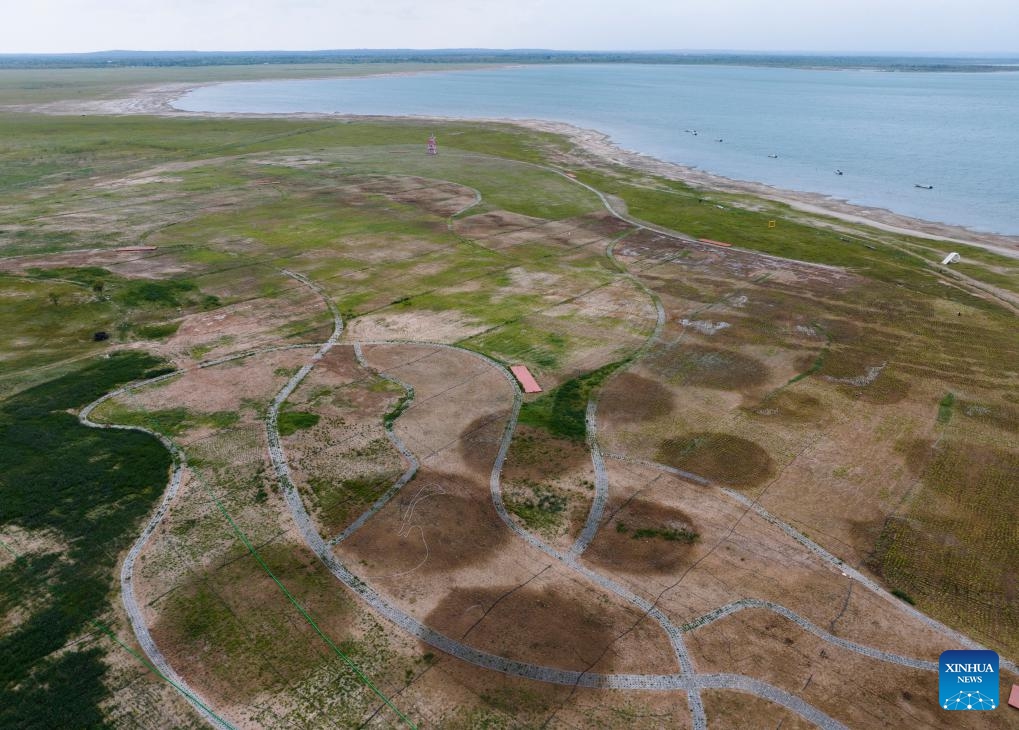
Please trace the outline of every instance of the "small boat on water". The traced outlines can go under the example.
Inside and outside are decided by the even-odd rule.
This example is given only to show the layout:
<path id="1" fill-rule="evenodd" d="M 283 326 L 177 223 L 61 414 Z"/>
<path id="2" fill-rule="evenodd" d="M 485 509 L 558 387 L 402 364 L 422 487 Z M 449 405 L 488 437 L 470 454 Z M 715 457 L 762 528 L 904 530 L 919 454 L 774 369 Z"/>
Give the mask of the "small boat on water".
<path id="1" fill-rule="evenodd" d="M 779 155 L 775 154 L 769 154 L 768 157 L 772 159 L 778 159 L 779 157 Z"/>
<path id="2" fill-rule="evenodd" d="M 929 185 L 915 184 L 914 187 L 916 188 L 928 190 L 933 190 L 934 186 L 933 185 Z"/>
<path id="3" fill-rule="evenodd" d="M 840 169 L 836 169 L 835 172 L 836 175 L 841 176 L 844 174 L 842 170 Z"/>

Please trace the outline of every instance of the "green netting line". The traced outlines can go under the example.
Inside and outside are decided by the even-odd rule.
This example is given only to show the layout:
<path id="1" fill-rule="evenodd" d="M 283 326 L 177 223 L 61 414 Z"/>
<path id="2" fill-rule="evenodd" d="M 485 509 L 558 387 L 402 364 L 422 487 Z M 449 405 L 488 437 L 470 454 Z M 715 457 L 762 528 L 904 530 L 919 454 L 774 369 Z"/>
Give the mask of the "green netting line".
<path id="1" fill-rule="evenodd" d="M 314 630 L 328 645 L 345 664 L 352 670 L 363 683 L 412 730 L 417 730 L 416 725 L 402 712 L 393 703 L 367 676 L 350 657 L 340 650 L 338 646 L 325 634 L 307 611 L 275 575 L 243 532 L 234 521 L 219 499 L 215 496 L 202 479 L 198 477 L 206 492 L 229 523 L 235 534 L 242 542 L 266 573 L 277 585 L 290 602 L 295 606 Z"/>
<path id="2" fill-rule="evenodd" d="M 158 670 L 146 657 L 122 642 L 110 628 L 97 620 L 91 621 L 97 628 L 108 636 L 117 644 L 145 665 L 149 670 L 172 686 L 189 700 L 203 710 L 225 728 L 232 730 L 238 730 L 231 724 L 219 716 L 193 694 Z"/>

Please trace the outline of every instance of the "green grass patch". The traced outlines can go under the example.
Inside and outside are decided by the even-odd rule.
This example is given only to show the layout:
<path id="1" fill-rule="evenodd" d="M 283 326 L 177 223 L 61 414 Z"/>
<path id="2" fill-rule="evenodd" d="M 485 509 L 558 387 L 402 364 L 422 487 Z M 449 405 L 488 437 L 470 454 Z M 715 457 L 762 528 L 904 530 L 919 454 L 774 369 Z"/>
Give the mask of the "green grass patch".
<path id="1" fill-rule="evenodd" d="M 521 321 L 510 324 L 469 340 L 472 348 L 507 361 L 520 362 L 546 369 L 553 369 L 559 366 L 562 356 L 567 352 L 567 338 L 559 333 L 542 329 Z"/>
<path id="2" fill-rule="evenodd" d="M 556 388 L 523 405 L 520 412 L 519 422 L 526 425 L 544 429 L 556 437 L 577 441 L 584 441 L 586 436 L 586 424 L 585 417 L 588 400 L 593 390 L 600 386 L 610 374 L 628 361 L 622 360 L 604 366 L 585 375 L 566 381 Z"/>
<path id="3" fill-rule="evenodd" d="M 391 430 L 397 419 L 409 408 L 413 401 L 414 397 L 414 390 L 411 388 L 397 401 L 391 409 L 384 414 L 383 419 L 383 423 L 386 429 Z"/>
<path id="4" fill-rule="evenodd" d="M 187 280 L 154 281 L 148 280 L 128 280 L 117 288 L 112 297 L 115 302 L 128 307 L 173 307 L 192 306 L 198 304 L 205 308 L 217 307 L 219 300 L 214 296 L 201 294 L 196 284 Z"/>
<path id="5" fill-rule="evenodd" d="M 176 333 L 180 326 L 180 322 L 168 322 L 162 323 L 135 326 L 134 330 L 135 334 L 144 339 L 164 339 L 171 336 Z"/>
<path id="6" fill-rule="evenodd" d="M 949 423 L 952 417 L 955 400 L 955 395 L 951 392 L 947 392 L 939 402 L 937 418 L 938 423 L 945 424 Z"/>
<path id="7" fill-rule="evenodd" d="M 896 597 L 910 605 L 915 605 L 915 600 L 906 592 L 902 590 L 894 587 L 891 591 L 892 595 Z"/>
<path id="8" fill-rule="evenodd" d="M 300 430 L 308 429 L 314 426 L 319 422 L 320 418 L 319 414 L 301 411 L 288 411 L 280 412 L 277 422 L 280 436 L 288 436 L 293 434 Z"/>
<path id="9" fill-rule="evenodd" d="M 661 539 L 670 542 L 677 542 L 689 545 L 696 543 L 700 537 L 698 533 L 685 529 L 661 528 L 630 528 L 621 521 L 616 523 L 616 531 L 622 534 L 627 534 L 634 539 Z"/>
<path id="10" fill-rule="evenodd" d="M 176 436 L 185 431 L 200 427 L 208 427 L 216 429 L 227 428 L 239 422 L 239 414 L 235 411 L 223 411 L 207 413 L 197 413 L 182 407 L 145 411 L 133 411 L 119 408 L 115 405 L 107 405 L 102 410 L 102 417 L 106 422 L 125 425 L 141 426 L 168 436 Z"/>
<path id="11" fill-rule="evenodd" d="M 541 532 L 547 532 L 556 528 L 562 523 L 568 502 L 568 498 L 564 493 L 549 486 L 541 484 L 529 483 L 529 492 L 522 495 L 507 495 L 505 501 L 507 509 L 519 518 L 530 529 Z"/>

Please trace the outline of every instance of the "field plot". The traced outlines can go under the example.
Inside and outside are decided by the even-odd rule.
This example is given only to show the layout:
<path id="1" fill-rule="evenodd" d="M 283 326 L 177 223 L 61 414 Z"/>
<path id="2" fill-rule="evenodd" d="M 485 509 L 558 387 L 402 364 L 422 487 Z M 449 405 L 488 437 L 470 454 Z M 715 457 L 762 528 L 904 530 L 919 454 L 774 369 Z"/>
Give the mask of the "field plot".
<path id="1" fill-rule="evenodd" d="M 968 628 L 1001 648 L 1017 646 L 1006 554 L 1018 548 L 995 523 L 1013 518 L 1005 496 L 1005 473 L 1015 473 L 1015 452 L 1000 446 L 1009 436 L 1013 377 L 1006 363 L 1014 362 L 1019 343 L 1001 311 L 931 302 L 900 289 L 861 279 L 764 260 L 754 267 L 713 254 L 679 251 L 664 241 L 642 243 L 633 236 L 616 250 L 663 299 L 671 317 L 661 341 L 630 373 L 609 383 L 601 399 L 602 431 L 607 448 L 667 464 L 723 486 L 741 490 L 854 565 L 875 571 L 906 597 L 945 619 L 961 620 L 960 607 L 978 594 L 995 609 L 969 613 Z M 967 404 L 962 411 L 953 403 L 964 392 Z M 999 499 L 997 510 L 979 508 Z M 968 569 L 956 564 L 972 554 Z"/>
<path id="2" fill-rule="evenodd" d="M 788 225 L 783 240 L 743 212 L 702 204 L 693 191 L 582 157 L 562 139 L 498 125 L 446 124 L 441 156 L 423 155 L 429 125 L 397 121 L 38 118 L 7 115 L 0 213 L 0 430 L 0 725 L 24 727 L 340 727 L 547 728 L 955 727 L 935 705 L 939 652 L 979 642 L 1001 652 L 1006 682 L 1019 649 L 1019 576 L 1015 575 L 1019 348 L 1012 312 L 990 293 L 935 271 L 915 243 L 883 232 L 862 253 L 822 226 Z M 677 235 L 642 226 L 578 179 L 618 196 L 631 210 L 682 229 Z M 1002 290 L 1010 270 L 988 254 L 964 273 Z M 527 365 L 543 392 L 522 394 L 510 365 Z M 687 235 L 734 242 L 730 249 L 699 243 Z M 991 713 L 987 727 L 1007 727 L 1010 717 Z"/>

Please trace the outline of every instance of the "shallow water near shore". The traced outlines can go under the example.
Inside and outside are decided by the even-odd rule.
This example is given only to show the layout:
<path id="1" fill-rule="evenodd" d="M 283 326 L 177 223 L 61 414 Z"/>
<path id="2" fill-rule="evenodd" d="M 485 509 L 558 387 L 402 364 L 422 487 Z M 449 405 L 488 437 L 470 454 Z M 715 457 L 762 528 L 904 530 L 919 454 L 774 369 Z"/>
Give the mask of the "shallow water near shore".
<path id="1" fill-rule="evenodd" d="M 338 79 L 228 83 L 198 88 L 173 103 L 181 110 L 232 113 L 328 113 L 552 120 L 603 131 L 624 148 L 738 180 L 760 182 L 781 188 L 826 194 L 859 205 L 885 208 L 908 216 L 1007 235 L 1019 232 L 1019 73 L 921 73 L 708 66 L 588 65 L 580 66 L 535 66 Z"/>

